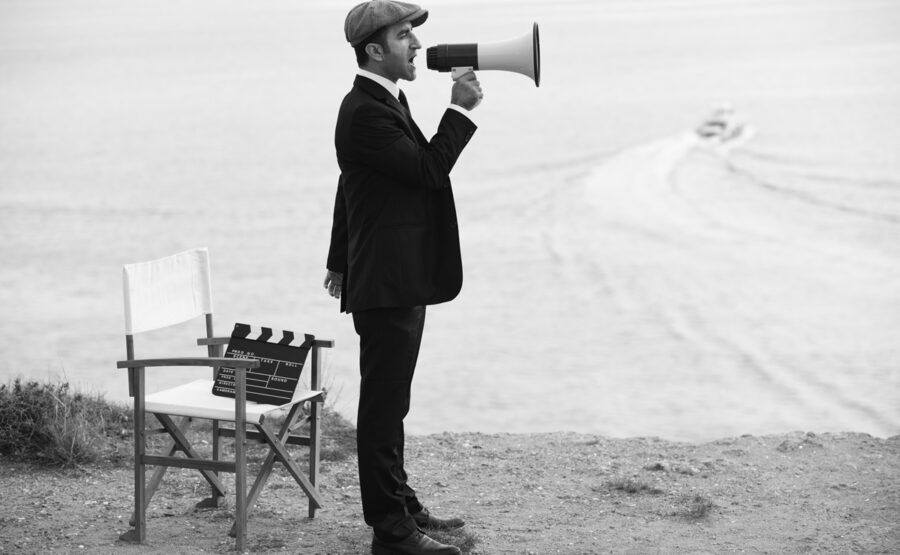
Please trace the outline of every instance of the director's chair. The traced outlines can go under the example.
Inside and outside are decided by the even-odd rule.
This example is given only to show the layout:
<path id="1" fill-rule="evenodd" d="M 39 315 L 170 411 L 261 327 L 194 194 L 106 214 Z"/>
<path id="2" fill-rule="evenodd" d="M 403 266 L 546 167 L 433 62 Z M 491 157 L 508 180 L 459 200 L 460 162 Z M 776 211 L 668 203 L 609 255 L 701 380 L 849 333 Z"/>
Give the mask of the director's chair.
<path id="1" fill-rule="evenodd" d="M 247 372 L 260 366 L 259 360 L 222 357 L 222 351 L 230 338 L 214 337 L 209 258 L 207 249 L 195 249 L 153 261 L 126 265 L 123 272 L 127 360 L 117 362 L 117 368 L 128 368 L 130 394 L 134 399 L 134 512 L 131 524 L 133 528 L 119 538 L 124 541 L 142 543 L 146 540 L 146 510 L 167 469 L 171 467 L 198 469 L 211 487 L 211 497 L 198 503 L 196 507 L 216 507 L 226 491 L 218 476 L 219 472 L 235 473 L 235 520 L 230 532 L 236 539 L 238 551 L 245 550 L 248 512 L 257 499 L 277 461 L 281 462 L 309 498 L 308 516 L 313 518 L 323 502 L 316 485 L 319 461 L 319 418 L 324 392 L 319 389 L 321 349 L 333 347 L 333 341 L 313 339 L 309 347 L 311 357 L 309 391 L 297 387 L 290 402 L 279 406 L 247 401 Z M 208 357 L 135 359 L 134 338 L 136 334 L 171 326 L 201 317 L 205 315 L 206 333 L 197 343 L 207 347 Z M 145 368 L 201 366 L 212 367 L 214 372 L 222 366 L 234 369 L 234 399 L 212 395 L 214 379 L 199 379 L 147 395 L 145 387 Z M 212 420 L 212 455 L 204 459 L 189 443 L 187 431 L 193 419 Z M 268 445 L 269 451 L 249 492 L 247 488 L 247 460 L 245 446 L 251 443 Z M 287 449 L 288 444 L 309 446 L 309 474 L 305 476 Z M 147 434 L 167 433 L 170 439 L 162 453 L 146 453 Z M 234 460 L 220 460 L 220 437 L 234 438 Z M 158 429 L 145 429 L 145 414 L 153 414 L 162 426 Z M 273 418 L 288 414 L 277 430 L 273 429 Z M 292 432 L 308 423 L 309 431 L 305 437 Z M 147 465 L 156 467 L 149 484 L 145 479 Z M 302 418 L 303 408 L 308 403 L 308 415 Z"/>

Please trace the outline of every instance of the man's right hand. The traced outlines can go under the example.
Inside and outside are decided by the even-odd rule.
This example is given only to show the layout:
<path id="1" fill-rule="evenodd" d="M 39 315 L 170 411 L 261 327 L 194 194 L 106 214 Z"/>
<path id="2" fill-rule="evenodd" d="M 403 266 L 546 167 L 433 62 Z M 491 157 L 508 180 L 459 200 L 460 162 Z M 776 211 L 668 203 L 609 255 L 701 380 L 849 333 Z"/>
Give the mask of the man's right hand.
<path id="1" fill-rule="evenodd" d="M 483 93 L 481 89 L 480 84 L 474 72 L 470 71 L 462 76 L 454 82 L 451 93 L 451 103 L 462 107 L 467 110 L 471 110 L 478 106 L 483 98 Z"/>
<path id="2" fill-rule="evenodd" d="M 327 270 L 323 285 L 330 295 L 335 298 L 340 299 L 342 290 L 343 274 Z"/>

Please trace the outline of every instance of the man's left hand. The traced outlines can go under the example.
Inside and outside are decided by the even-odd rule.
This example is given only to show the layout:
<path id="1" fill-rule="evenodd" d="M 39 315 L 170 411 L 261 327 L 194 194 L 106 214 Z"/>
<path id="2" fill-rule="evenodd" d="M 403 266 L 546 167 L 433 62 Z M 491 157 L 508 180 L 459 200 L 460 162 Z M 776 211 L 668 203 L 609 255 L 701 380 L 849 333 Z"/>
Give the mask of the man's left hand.
<path id="1" fill-rule="evenodd" d="M 343 278 L 343 274 L 327 270 L 325 279 L 323 285 L 330 295 L 335 298 L 340 299 L 341 295 Z"/>

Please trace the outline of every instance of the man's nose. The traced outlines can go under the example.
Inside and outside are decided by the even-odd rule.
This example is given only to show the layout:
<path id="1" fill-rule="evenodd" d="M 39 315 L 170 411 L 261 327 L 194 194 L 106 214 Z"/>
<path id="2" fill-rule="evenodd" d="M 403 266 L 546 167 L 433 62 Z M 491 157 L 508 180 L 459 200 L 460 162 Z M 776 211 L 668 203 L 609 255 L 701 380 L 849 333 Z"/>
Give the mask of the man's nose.
<path id="1" fill-rule="evenodd" d="M 410 48 L 415 49 L 421 49 L 422 46 L 417 37 L 415 34 L 411 33 L 411 37 Z"/>

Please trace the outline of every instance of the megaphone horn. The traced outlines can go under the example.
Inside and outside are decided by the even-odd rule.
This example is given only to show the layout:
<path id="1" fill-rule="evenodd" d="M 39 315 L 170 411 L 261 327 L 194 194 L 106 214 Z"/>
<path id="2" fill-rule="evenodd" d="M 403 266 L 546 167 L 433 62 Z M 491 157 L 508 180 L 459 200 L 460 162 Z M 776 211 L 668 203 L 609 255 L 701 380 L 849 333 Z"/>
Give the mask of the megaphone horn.
<path id="1" fill-rule="evenodd" d="M 540 54 L 538 25 L 535 21 L 531 32 L 520 37 L 504 41 L 490 43 L 442 44 L 428 48 L 426 52 L 427 68 L 441 72 L 451 72 L 454 80 L 470 70 L 496 70 L 509 71 L 526 75 L 534 81 L 536 86 L 540 86 Z"/>

